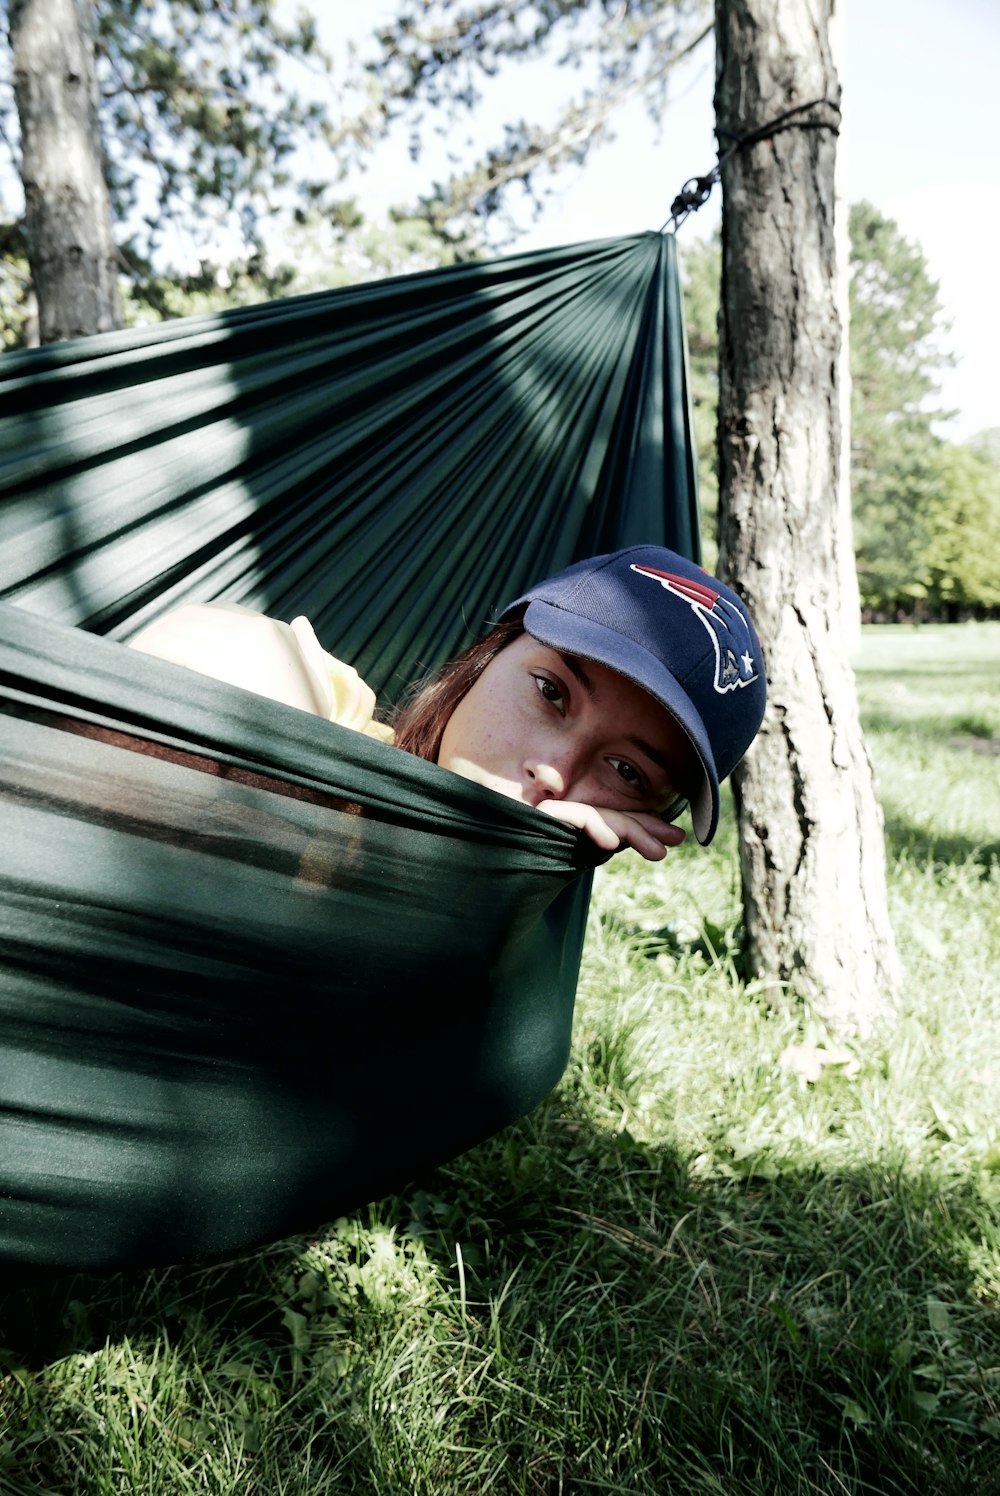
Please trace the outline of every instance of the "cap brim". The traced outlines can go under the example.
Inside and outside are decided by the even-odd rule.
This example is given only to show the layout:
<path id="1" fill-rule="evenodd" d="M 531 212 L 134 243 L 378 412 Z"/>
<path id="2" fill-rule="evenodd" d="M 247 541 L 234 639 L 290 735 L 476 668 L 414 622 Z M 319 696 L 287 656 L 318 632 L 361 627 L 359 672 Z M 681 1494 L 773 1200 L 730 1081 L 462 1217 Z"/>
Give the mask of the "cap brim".
<path id="1" fill-rule="evenodd" d="M 535 598 L 528 605 L 523 617 L 525 630 L 542 644 L 605 665 L 641 687 L 668 711 L 686 733 L 701 765 L 702 775 L 699 785 L 678 787 L 688 796 L 695 835 L 700 844 L 707 845 L 712 839 L 718 826 L 719 806 L 718 781 L 708 736 L 700 715 L 682 687 L 661 662 L 627 636 L 609 630 L 603 625 Z"/>

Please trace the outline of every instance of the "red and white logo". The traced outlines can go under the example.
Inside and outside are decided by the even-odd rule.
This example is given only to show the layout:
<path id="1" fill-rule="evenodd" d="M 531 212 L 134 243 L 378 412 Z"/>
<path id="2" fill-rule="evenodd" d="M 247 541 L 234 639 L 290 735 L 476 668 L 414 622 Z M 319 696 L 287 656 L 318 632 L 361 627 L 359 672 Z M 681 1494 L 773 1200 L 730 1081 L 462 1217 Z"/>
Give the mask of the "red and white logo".
<path id="1" fill-rule="evenodd" d="M 632 562 L 631 569 L 659 585 L 689 605 L 708 631 L 714 646 L 716 666 L 714 689 L 722 694 L 744 687 L 759 678 L 753 651 L 753 640 L 746 618 L 732 602 L 706 583 Z"/>

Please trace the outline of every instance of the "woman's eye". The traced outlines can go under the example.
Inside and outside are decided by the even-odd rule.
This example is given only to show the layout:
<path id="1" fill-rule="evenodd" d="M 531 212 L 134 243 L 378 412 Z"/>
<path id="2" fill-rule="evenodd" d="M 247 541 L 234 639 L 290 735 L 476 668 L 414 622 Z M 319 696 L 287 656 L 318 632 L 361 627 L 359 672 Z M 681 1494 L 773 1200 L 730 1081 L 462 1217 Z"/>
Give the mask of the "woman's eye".
<path id="1" fill-rule="evenodd" d="M 554 681 L 547 677 L 535 674 L 534 678 L 538 690 L 543 699 L 561 711 L 565 710 L 565 701 L 562 690 Z"/>
<path id="2" fill-rule="evenodd" d="M 642 776 L 636 768 L 627 760 L 614 758 L 609 761 L 618 777 L 631 789 L 638 790 L 645 790 L 645 784 Z"/>

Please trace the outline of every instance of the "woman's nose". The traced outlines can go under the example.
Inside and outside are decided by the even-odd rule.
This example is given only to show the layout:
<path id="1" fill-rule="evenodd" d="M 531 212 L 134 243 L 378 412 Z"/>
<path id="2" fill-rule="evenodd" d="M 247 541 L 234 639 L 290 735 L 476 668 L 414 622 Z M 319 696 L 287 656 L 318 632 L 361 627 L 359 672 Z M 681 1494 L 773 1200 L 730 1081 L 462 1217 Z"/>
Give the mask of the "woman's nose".
<path id="1" fill-rule="evenodd" d="M 541 756 L 535 756 L 524 761 L 525 774 L 539 800 L 564 797 L 567 783 L 563 770 L 549 758 Z"/>

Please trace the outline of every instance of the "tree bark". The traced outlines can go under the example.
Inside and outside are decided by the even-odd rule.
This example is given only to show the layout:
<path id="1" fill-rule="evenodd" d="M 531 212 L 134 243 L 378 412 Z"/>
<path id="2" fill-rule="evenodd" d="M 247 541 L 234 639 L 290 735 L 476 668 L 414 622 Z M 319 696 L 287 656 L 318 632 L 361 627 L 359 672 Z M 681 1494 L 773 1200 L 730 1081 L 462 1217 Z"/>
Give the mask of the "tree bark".
<path id="1" fill-rule="evenodd" d="M 104 174 L 97 103 L 97 86 L 89 0 L 10 0 L 10 36 L 14 59 L 15 96 L 20 122 L 27 239 L 33 279 L 39 306 L 40 340 L 45 343 L 122 326 L 109 193 Z"/>
<path id="2" fill-rule="evenodd" d="M 840 354 L 834 202 L 840 88 L 828 40 L 834 0 L 716 0 L 716 114 L 721 148 L 796 105 L 826 100 L 771 137 L 735 151 L 724 168 L 722 304 L 720 318 L 720 565 L 739 587 L 756 619 L 767 659 L 770 695 L 764 730 L 733 782 L 739 813 L 746 937 L 751 965 L 808 1001 L 839 1033 L 869 1033 L 891 1014 L 898 989 L 897 963 L 887 904 L 883 825 L 859 718 L 856 688 L 842 625 L 838 488 L 841 439 L 839 378 Z"/>

